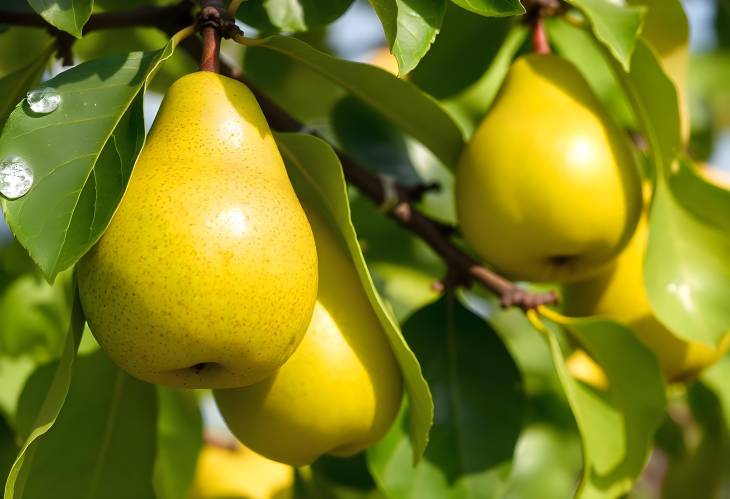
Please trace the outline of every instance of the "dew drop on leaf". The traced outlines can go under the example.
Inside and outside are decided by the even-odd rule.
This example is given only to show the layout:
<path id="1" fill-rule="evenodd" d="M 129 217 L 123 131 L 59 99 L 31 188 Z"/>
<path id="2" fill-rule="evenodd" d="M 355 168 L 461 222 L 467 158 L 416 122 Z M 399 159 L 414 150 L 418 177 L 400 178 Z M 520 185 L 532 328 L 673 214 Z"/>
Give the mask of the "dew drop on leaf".
<path id="1" fill-rule="evenodd" d="M 32 112 L 40 114 L 47 114 L 52 112 L 57 109 L 61 102 L 61 96 L 55 89 L 44 87 L 29 91 L 26 96 L 26 100 Z"/>
<path id="2" fill-rule="evenodd" d="M 16 199 L 25 195 L 31 188 L 34 180 L 33 173 L 31 169 L 24 160 L 18 157 L 12 157 L 0 160 L 0 194 L 9 199 Z"/>

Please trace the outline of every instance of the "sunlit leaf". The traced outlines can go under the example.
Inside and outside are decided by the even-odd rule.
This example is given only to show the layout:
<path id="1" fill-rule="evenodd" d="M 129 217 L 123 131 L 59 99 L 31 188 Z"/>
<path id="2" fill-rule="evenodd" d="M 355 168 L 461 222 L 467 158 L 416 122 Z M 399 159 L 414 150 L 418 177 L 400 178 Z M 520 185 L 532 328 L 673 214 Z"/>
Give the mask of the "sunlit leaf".
<path id="1" fill-rule="evenodd" d="M 446 8 L 446 0 L 368 0 L 380 18 L 391 53 L 397 58 L 400 74 L 406 74 L 414 68 L 429 49 L 439 31 Z"/>
<path id="2" fill-rule="evenodd" d="M 50 281 L 57 273 L 75 263 L 95 242 L 105 229 L 124 191 L 135 160 L 144 140 L 144 127 L 142 111 L 142 90 L 150 76 L 161 62 L 172 54 L 173 46 L 169 44 L 164 49 L 154 52 L 124 54 L 87 62 L 66 71 L 44 83 L 44 87 L 55 89 L 60 95 L 61 103 L 55 111 L 42 115 L 33 113 L 24 101 L 12 113 L 0 137 L 0 158 L 19 157 L 34 171 L 34 183 L 29 193 L 14 201 L 2 200 L 5 217 L 13 232 Z"/>
<path id="3" fill-rule="evenodd" d="M 646 9 L 642 7 L 625 6 L 610 0 L 567 0 L 582 11 L 591 23 L 595 36 L 608 47 L 611 53 L 627 71 L 632 63 L 632 54 L 643 24 L 643 19 Z"/>
<path id="4" fill-rule="evenodd" d="M 565 365 L 565 354 L 556 332 L 551 328 L 546 330 L 556 369 L 578 425 L 583 442 L 584 465 L 583 476 L 577 495 L 578 499 L 618 497 L 630 491 L 645 466 L 653 446 L 654 433 L 663 419 L 665 406 L 664 385 L 659 365 L 653 354 L 628 328 L 606 320 L 556 318 L 604 371 L 608 383 L 607 387 L 594 387 L 573 378 Z"/>
<path id="5" fill-rule="evenodd" d="M 60 30 L 68 32 L 77 38 L 81 38 L 83 27 L 90 17 L 93 5 L 93 0 L 28 0 L 28 2 L 46 21 Z"/>

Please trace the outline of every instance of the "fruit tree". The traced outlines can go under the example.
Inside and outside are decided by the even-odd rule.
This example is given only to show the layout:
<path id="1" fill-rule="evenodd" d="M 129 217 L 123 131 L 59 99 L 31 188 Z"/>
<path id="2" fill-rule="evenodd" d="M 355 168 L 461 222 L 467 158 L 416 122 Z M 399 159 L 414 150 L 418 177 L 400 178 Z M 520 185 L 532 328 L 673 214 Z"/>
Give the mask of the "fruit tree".
<path id="1" fill-rule="evenodd" d="M 730 498 L 730 182 L 723 148 L 730 142 L 730 1 L 717 0 L 5 0 L 0 3 L 0 464 L 5 499 L 493 499 Z"/>

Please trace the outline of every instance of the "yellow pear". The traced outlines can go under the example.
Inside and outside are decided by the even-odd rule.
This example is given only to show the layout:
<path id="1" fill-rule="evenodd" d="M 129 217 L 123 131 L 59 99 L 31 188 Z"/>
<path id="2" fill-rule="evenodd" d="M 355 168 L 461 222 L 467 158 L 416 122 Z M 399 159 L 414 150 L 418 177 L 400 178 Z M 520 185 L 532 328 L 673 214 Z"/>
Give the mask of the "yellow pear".
<path id="1" fill-rule="evenodd" d="M 271 132 L 253 95 L 243 83 L 209 72 L 198 72 L 183 77 L 170 87 L 142 151 L 124 197 L 104 236 L 78 265 L 79 294 L 91 330 L 103 349 L 121 368 L 146 381 L 190 388 L 228 388 L 254 383 L 271 374 L 288 359 L 302 339 L 310 320 L 317 292 L 317 260 L 313 234 L 289 180 Z"/>
<path id="2" fill-rule="evenodd" d="M 397 60 L 387 47 L 380 47 L 368 62 L 372 65 L 380 68 L 396 76 L 399 74 L 399 66 Z"/>
<path id="3" fill-rule="evenodd" d="M 571 63 L 557 56 L 529 54 L 515 61 L 495 102 L 462 154 L 456 174 L 455 197 L 458 219 L 462 234 L 471 247 L 481 258 L 512 278 L 533 281 L 569 282 L 585 278 L 614 258 L 628 241 L 641 212 L 641 188 L 637 164 L 624 134 L 612 123 L 583 77 Z"/>
<path id="4" fill-rule="evenodd" d="M 265 458 L 246 448 L 239 445 L 232 449 L 205 445 L 199 455 L 194 481 L 188 499 L 217 499 L 221 498 L 264 499 L 289 499 L 293 498 L 294 471 L 291 467 Z"/>
<path id="5" fill-rule="evenodd" d="M 692 378 L 704 368 L 715 362 L 730 346 L 730 341 L 725 341 L 718 351 L 700 342 L 688 342 L 677 337 L 656 319 L 650 306 L 643 279 L 643 259 L 647 244 L 648 232 L 646 216 L 642 216 L 637 230 L 629 244 L 616 260 L 613 266 L 596 277 L 565 286 L 563 292 L 564 311 L 569 315 L 580 316 L 601 315 L 629 326 L 637 335 L 656 355 L 666 380 L 670 382 L 680 382 Z"/>
<path id="6" fill-rule="evenodd" d="M 247 446 L 270 459 L 297 466 L 307 465 L 325 453 L 337 456 L 350 456 L 366 448 L 381 438 L 392 424 L 402 400 L 402 380 L 400 371 L 382 327 L 363 290 L 356 270 L 340 239 L 319 215 L 305 206 L 315 237 L 319 261 L 319 292 L 313 316 L 305 337 L 298 349 L 275 375 L 257 384 L 237 389 L 215 391 L 214 395 L 220 411 L 234 435 Z"/>
<path id="7" fill-rule="evenodd" d="M 565 363 L 568 371 L 572 377 L 600 390 L 605 390 L 610 386 L 604 370 L 583 350 L 577 349 L 566 359 Z"/>

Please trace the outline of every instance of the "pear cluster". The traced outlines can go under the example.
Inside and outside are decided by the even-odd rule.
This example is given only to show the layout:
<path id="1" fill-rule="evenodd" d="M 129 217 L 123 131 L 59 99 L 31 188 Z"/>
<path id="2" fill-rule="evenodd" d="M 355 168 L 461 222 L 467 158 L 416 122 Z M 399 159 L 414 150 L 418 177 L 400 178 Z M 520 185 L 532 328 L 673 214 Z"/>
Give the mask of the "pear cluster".
<path id="1" fill-rule="evenodd" d="M 643 262 L 648 236 L 646 208 L 637 161 L 625 134 L 613 123 L 581 74 L 570 62 L 558 56 L 531 54 L 515 60 L 493 105 L 461 157 L 456 176 L 455 197 L 460 229 L 465 239 L 477 254 L 498 270 L 515 279 L 563 284 L 563 311 L 574 316 L 600 315 L 629 326 L 655 354 L 668 382 L 686 381 L 714 362 L 730 348 L 730 335 L 719 349 L 678 338 L 653 315 L 643 281 Z M 584 351 L 577 350 L 567 364 L 574 376 L 600 388 L 606 385 L 605 375 Z"/>
<path id="2" fill-rule="evenodd" d="M 243 443 L 265 457 L 293 465 L 307 465 L 326 452 L 343 457 L 359 452 L 382 437 L 394 420 L 402 398 L 402 375 L 383 328 L 363 289 L 343 241 L 330 222 L 310 207 L 304 209 L 292 186 L 271 132 L 252 93 L 240 82 L 208 71 L 185 76 L 170 87 L 139 157 L 122 202 L 102 238 L 80 262 L 77 269 L 80 298 L 92 333 L 110 358 L 129 373 L 145 381 L 185 388 L 211 388 L 230 428 Z"/>

